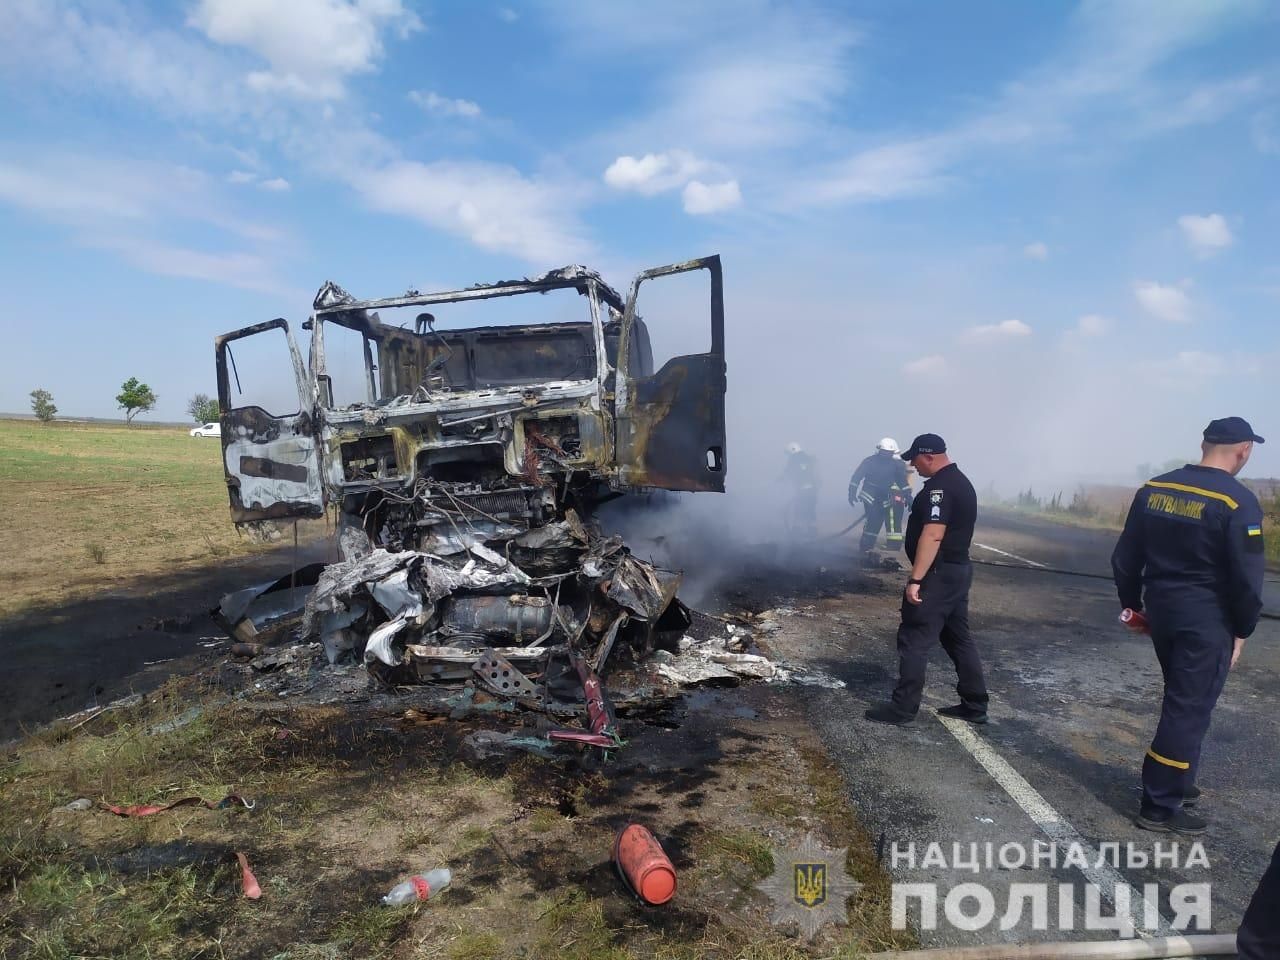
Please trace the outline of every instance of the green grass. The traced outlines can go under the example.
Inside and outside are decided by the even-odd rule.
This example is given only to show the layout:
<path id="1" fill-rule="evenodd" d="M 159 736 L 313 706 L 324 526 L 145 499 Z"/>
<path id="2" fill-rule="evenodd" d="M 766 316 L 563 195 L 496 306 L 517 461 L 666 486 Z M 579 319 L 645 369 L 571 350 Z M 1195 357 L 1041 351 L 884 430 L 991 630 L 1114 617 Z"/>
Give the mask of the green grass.
<path id="1" fill-rule="evenodd" d="M 700 846 L 707 853 L 721 858 L 740 862 L 748 866 L 754 878 L 758 880 L 766 878 L 773 872 L 774 864 L 771 845 L 768 840 L 754 833 L 744 830 L 735 831 L 705 831 Z"/>
<path id="2" fill-rule="evenodd" d="M 124 957 L 266 957 L 282 960 L 521 957 L 617 960 L 646 957 L 775 960 L 852 956 L 852 943 L 877 948 L 910 946 L 904 935 L 888 932 L 887 879 L 875 863 L 873 847 L 852 818 L 840 776 L 816 745 L 799 747 L 805 773 L 796 772 L 795 809 L 774 797 L 752 810 L 755 762 L 726 761 L 721 786 L 741 798 L 700 821 L 692 811 L 667 812 L 679 821 L 695 818 L 678 901 L 668 910 L 639 911 L 620 884 L 610 892 L 583 884 L 612 842 L 612 823 L 631 807 L 632 793 L 617 795 L 605 771 L 588 774 L 520 763 L 501 774 L 459 762 L 442 727 L 390 729 L 380 715 L 357 716 L 351 707 L 301 707 L 231 700 L 189 679 L 75 730 L 52 727 L 15 745 L 0 768 L 0 956 L 21 958 Z M 797 835 L 816 828 L 826 841 L 850 848 L 850 873 L 871 885 L 873 897 L 852 907 L 850 927 L 832 931 L 821 946 L 805 946 L 763 922 L 755 883 L 772 873 L 772 831 Z M 230 791 L 258 801 L 254 810 L 187 807 L 143 819 L 120 819 L 101 809 L 73 813 L 62 808 L 77 796 L 116 803 L 167 802 L 190 794 L 216 800 Z M 378 901 L 395 882 L 432 863 L 452 866 L 455 888 L 426 903 L 389 910 Z M 233 852 L 245 851 L 264 891 L 260 901 L 242 899 Z M 566 821 L 547 800 L 572 791 L 593 815 Z M 195 702 L 202 712 L 183 726 L 166 727 L 163 722 L 187 714 Z"/>
<path id="3" fill-rule="evenodd" d="M 227 555 L 261 549 L 240 536 L 230 519 L 219 441 L 191 438 L 183 428 L 129 427 L 116 424 L 43 424 L 37 421 L 0 420 L 0 481 L 9 504 L 4 529 L 6 548 L 0 556 L 0 617 L 12 615 L 31 606 L 83 595 L 152 574 L 213 562 Z M 301 526 L 306 537 L 324 528 L 321 522 Z"/>

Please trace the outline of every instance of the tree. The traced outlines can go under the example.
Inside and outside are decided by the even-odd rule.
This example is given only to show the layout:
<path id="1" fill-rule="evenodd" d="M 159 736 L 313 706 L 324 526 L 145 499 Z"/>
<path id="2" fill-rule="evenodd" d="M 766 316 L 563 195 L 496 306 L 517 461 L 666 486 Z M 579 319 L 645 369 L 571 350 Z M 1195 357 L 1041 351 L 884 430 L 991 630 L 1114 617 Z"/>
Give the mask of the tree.
<path id="1" fill-rule="evenodd" d="M 220 407 L 218 401 L 202 393 L 198 393 L 189 400 L 187 410 L 189 414 L 197 424 L 216 422 L 220 419 Z"/>
<path id="2" fill-rule="evenodd" d="M 140 413 L 152 410 L 159 399 L 149 386 L 140 382 L 136 377 L 132 377 L 122 384 L 122 389 L 116 398 L 118 406 L 126 412 L 126 422 L 131 422 L 133 417 Z"/>
<path id="3" fill-rule="evenodd" d="M 57 412 L 56 406 L 53 402 L 53 395 L 48 391 L 40 387 L 30 392 L 32 410 L 37 419 L 43 422 L 49 422 L 53 420 Z"/>

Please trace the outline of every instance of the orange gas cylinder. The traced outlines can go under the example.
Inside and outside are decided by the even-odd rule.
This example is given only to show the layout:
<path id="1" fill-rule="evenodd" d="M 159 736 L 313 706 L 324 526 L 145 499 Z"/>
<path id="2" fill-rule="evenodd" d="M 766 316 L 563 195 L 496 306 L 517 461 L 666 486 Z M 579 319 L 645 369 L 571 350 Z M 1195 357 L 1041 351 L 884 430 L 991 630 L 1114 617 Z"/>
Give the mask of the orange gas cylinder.
<path id="1" fill-rule="evenodd" d="M 666 903 L 675 895 L 677 883 L 673 865 L 652 833 L 641 824 L 632 823 L 627 825 L 619 832 L 615 841 L 614 860 L 624 878 L 634 892 L 645 902 L 654 905 Z"/>

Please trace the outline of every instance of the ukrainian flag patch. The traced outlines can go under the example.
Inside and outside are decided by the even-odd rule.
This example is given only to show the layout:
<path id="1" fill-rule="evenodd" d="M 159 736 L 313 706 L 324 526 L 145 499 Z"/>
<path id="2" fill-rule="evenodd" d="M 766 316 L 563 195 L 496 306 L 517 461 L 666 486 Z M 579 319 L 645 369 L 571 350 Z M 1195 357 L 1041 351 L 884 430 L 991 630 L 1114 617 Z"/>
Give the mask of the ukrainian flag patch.
<path id="1" fill-rule="evenodd" d="M 1251 537 L 1256 536 L 1262 536 L 1262 528 L 1260 524 L 1251 524 L 1246 527 L 1247 535 Z"/>

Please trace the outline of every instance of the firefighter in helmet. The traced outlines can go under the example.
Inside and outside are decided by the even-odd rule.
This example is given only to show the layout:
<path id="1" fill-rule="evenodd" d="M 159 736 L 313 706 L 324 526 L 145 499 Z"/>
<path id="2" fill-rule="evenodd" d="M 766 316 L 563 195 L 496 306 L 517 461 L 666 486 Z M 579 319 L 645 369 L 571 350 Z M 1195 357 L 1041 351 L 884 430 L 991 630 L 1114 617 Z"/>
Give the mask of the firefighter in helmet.
<path id="1" fill-rule="evenodd" d="M 860 542 L 860 550 L 865 556 L 875 547 L 883 526 L 888 545 L 893 549 L 901 548 L 903 540 L 902 518 L 912 496 L 905 465 L 899 457 L 899 446 L 893 438 L 885 437 L 877 444 L 875 452 L 863 460 L 853 474 L 849 483 L 848 498 L 852 506 L 862 505 L 865 512 L 865 521 Z"/>

